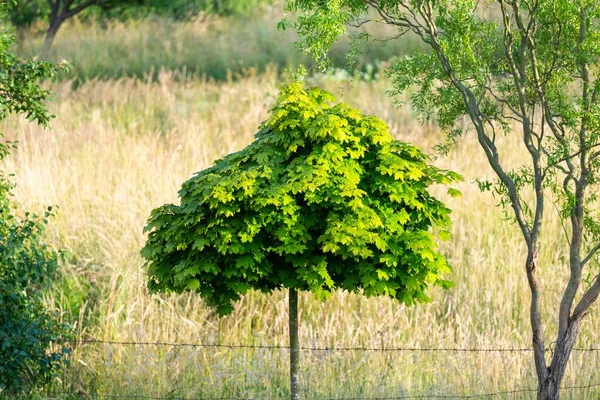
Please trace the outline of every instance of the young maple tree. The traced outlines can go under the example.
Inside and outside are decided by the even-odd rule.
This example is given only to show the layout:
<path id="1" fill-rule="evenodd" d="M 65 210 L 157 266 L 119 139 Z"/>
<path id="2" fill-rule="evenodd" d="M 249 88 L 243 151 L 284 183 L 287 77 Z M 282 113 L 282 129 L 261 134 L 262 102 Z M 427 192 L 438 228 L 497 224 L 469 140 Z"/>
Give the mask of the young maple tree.
<path id="1" fill-rule="evenodd" d="M 467 115 L 486 158 L 498 179 L 489 184 L 501 199 L 501 205 L 511 211 L 526 246 L 523 259 L 531 294 L 530 316 L 534 359 L 538 381 L 538 399 L 557 399 L 568 361 L 583 321 L 600 294 L 600 277 L 598 273 L 600 242 L 600 219 L 598 199 L 600 164 L 600 3 L 596 0 L 356 0 L 286 0 L 286 9 L 301 13 L 295 25 L 304 40 L 300 46 L 322 60 L 328 48 L 352 25 L 360 27 L 367 23 L 382 23 L 397 28 L 393 36 L 382 40 L 399 40 L 408 31 L 429 46 L 431 51 L 402 56 L 392 64 L 388 72 L 396 94 L 415 87 L 412 99 L 415 108 L 428 116 L 436 112 L 441 127 L 448 130 L 449 144 L 465 132 L 454 124 Z M 544 215 L 549 201 L 555 205 L 561 219 L 568 228 L 563 252 L 568 260 L 564 266 L 569 273 L 557 311 L 557 332 L 551 356 L 547 360 L 541 311 L 542 297 L 538 260 L 542 236 L 557 235 L 544 224 Z M 523 164 L 512 170 L 503 160 L 502 139 L 516 134 L 522 140 Z M 368 32 L 359 32 L 355 38 L 369 38 Z M 585 276 L 590 277 L 589 285 L 583 285 Z"/>
<path id="2" fill-rule="evenodd" d="M 375 117 L 367 116 L 345 104 L 336 104 L 332 95 L 316 87 L 305 90 L 299 82 L 282 87 L 276 104 L 256 135 L 256 140 L 243 150 L 229 155 L 184 183 L 180 193 L 181 205 L 168 204 L 153 210 L 145 230 L 150 233 L 142 254 L 147 259 L 150 290 L 154 292 L 173 291 L 195 291 L 221 314 L 231 313 L 233 303 L 250 289 L 266 292 L 281 288 L 289 289 L 292 400 L 299 398 L 298 361 L 297 290 L 309 291 L 324 300 L 336 289 L 362 293 L 367 296 L 390 296 L 407 304 L 428 300 L 425 290 L 432 285 L 447 287 L 451 284 L 441 276 L 451 271 L 445 259 L 437 251 L 433 236 L 428 231 L 438 226 L 441 238 L 448 236 L 450 210 L 426 191 L 431 184 L 450 184 L 460 178 L 457 174 L 428 165 L 426 156 L 415 147 L 392 138 L 385 123 Z"/>

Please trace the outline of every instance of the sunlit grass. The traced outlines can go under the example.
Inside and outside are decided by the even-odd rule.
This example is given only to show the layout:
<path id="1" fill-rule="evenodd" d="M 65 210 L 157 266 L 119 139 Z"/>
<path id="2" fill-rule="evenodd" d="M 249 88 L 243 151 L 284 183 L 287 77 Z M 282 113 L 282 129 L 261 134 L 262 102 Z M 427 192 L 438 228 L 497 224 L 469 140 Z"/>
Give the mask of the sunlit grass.
<path id="1" fill-rule="evenodd" d="M 149 296 L 140 251 L 145 239 L 142 229 L 152 208 L 176 200 L 180 183 L 221 157 L 250 143 L 259 123 L 264 120 L 277 92 L 278 73 L 270 71 L 219 84 L 199 79 L 176 79 L 172 73 L 161 72 L 156 82 L 132 79 L 87 82 L 74 89 L 69 81 L 54 85 L 57 95 L 50 107 L 57 116 L 50 132 L 16 118 L 1 124 L 9 139 L 19 139 L 20 149 L 5 162 L 4 168 L 17 176 L 16 198 L 29 210 L 56 203 L 61 209 L 49 228 L 48 240 L 72 254 L 71 262 L 64 268 L 64 279 L 48 299 L 57 303 L 65 318 L 77 322 L 78 338 L 123 341 L 280 345 L 287 344 L 287 310 L 285 293 L 251 294 L 239 301 L 232 315 L 219 320 L 195 295 Z M 308 347 L 523 348 L 530 347 L 529 298 L 524 268 L 524 247 L 517 227 L 506 223 L 491 194 L 480 193 L 473 179 L 493 177 L 473 137 L 466 137 L 448 157 L 438 158 L 437 163 L 465 175 L 459 200 L 439 193 L 454 211 L 453 240 L 440 245 L 454 267 L 455 287 L 447 291 L 431 290 L 432 302 L 408 308 L 386 298 L 367 298 L 338 292 L 325 304 L 304 293 L 301 298 L 301 344 Z M 225 396 L 268 399 L 288 397 L 287 350 L 132 346 L 87 344 L 75 349 L 71 367 L 63 374 L 56 390 L 69 392 L 182 397 Z M 381 397 L 428 394 L 474 394 L 535 387 L 531 353 L 511 352 L 379 352 L 305 351 L 302 355 L 304 398 Z M 386 120 L 395 136 L 430 151 L 441 136 L 433 123 L 419 123 L 407 107 L 397 109 L 386 95 L 385 81 L 354 82 L 352 86 L 333 80 L 318 82 L 338 94 L 339 98 Z M 555 335 L 556 308 L 567 276 L 565 241 L 556 217 L 549 211 L 547 223 L 555 234 L 545 237 L 539 266 L 544 298 L 543 309 L 549 346 Z M 574 352 L 564 383 L 569 386 L 600 382 L 597 352 Z M 585 323 L 577 346 L 586 348 L 599 342 L 597 313 L 592 312 Z M 520 158 L 518 138 L 507 138 L 502 148 L 509 149 L 507 161 L 516 164 Z M 598 398 L 598 388 L 564 392 L 564 398 Z M 532 398 L 531 392 L 505 398 Z"/>

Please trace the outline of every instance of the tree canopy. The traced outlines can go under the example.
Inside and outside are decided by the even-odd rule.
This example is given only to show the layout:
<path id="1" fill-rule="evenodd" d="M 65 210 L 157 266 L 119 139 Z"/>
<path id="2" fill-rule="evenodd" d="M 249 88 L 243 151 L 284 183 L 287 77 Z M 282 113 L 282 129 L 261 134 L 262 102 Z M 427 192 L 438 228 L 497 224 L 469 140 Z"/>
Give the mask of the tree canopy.
<path id="1" fill-rule="evenodd" d="M 373 116 L 367 116 L 343 103 L 336 104 L 332 95 L 316 87 L 305 90 L 301 83 L 296 82 L 282 87 L 276 104 L 248 147 L 225 157 L 185 182 L 179 193 L 181 200 L 180 205 L 168 204 L 153 210 L 145 230 L 150 233 L 142 254 L 148 261 L 150 291 L 196 291 L 222 314 L 230 313 L 233 302 L 250 289 L 269 291 L 282 287 L 311 291 L 323 300 L 334 290 L 363 291 L 366 296 L 387 295 L 409 304 L 427 300 L 426 289 L 430 286 L 448 287 L 451 283 L 443 278 L 451 269 L 438 250 L 430 229 L 438 228 L 440 237 L 448 236 L 450 210 L 427 191 L 434 184 L 449 184 L 460 179 L 457 174 L 429 165 L 427 157 L 416 147 L 392 138 L 385 123 Z"/>

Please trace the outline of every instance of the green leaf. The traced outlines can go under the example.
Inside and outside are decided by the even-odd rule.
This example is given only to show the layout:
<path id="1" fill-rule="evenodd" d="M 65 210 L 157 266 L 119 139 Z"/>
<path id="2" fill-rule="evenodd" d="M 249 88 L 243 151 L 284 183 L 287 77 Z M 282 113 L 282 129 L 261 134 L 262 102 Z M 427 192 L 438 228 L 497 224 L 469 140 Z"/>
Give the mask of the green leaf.
<path id="1" fill-rule="evenodd" d="M 200 287 L 200 281 L 197 279 L 192 279 L 188 281 L 186 285 L 186 290 L 193 291 L 194 291 Z"/>
<path id="2" fill-rule="evenodd" d="M 442 231 L 438 232 L 438 237 L 443 241 L 449 241 L 451 238 L 451 234 L 449 231 L 445 230 L 440 230 Z"/>
<path id="3" fill-rule="evenodd" d="M 453 198 L 457 198 L 462 196 L 462 193 L 458 190 L 453 188 L 449 188 L 447 191 L 448 194 Z"/>

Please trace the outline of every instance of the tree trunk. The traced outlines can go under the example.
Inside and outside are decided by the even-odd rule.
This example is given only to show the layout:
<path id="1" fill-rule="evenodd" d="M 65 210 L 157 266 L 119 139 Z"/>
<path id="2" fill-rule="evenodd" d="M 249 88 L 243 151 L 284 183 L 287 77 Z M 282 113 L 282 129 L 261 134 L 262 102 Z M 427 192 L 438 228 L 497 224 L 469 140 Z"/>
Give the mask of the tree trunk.
<path id="1" fill-rule="evenodd" d="M 298 325 L 298 294 L 295 289 L 289 288 L 289 334 L 290 356 L 290 386 L 291 400 L 300 400 L 299 390 L 300 388 L 299 375 L 299 348 Z"/>
<path id="2" fill-rule="evenodd" d="M 539 381 L 537 400 L 559 400 L 560 388 L 569 359 L 578 336 L 583 318 L 581 317 L 570 321 L 563 337 L 557 342 L 554 355 L 546 376 L 544 380 Z"/>
<path id="3" fill-rule="evenodd" d="M 559 400 L 559 383 L 554 380 L 550 374 L 547 379 L 539 384 L 538 391 L 537 400 Z"/>
<path id="4" fill-rule="evenodd" d="M 48 29 L 47 29 L 44 41 L 43 50 L 45 54 L 49 51 L 52 46 L 55 37 L 64 19 L 60 17 L 57 17 L 50 20 L 50 24 Z"/>

